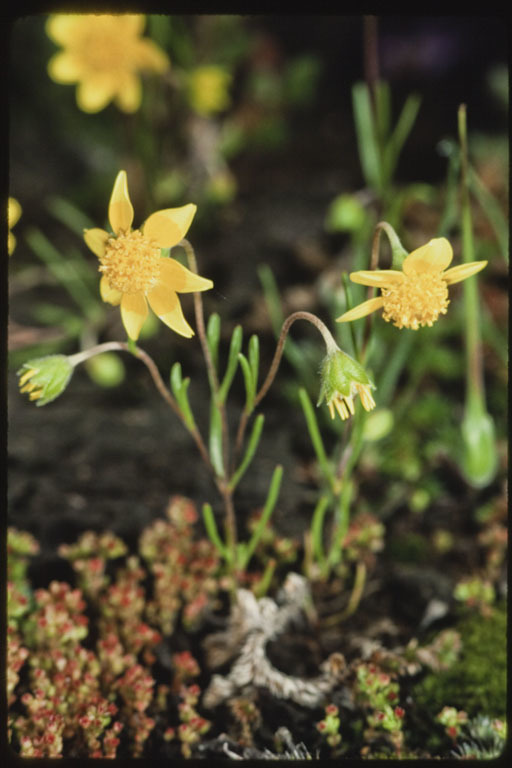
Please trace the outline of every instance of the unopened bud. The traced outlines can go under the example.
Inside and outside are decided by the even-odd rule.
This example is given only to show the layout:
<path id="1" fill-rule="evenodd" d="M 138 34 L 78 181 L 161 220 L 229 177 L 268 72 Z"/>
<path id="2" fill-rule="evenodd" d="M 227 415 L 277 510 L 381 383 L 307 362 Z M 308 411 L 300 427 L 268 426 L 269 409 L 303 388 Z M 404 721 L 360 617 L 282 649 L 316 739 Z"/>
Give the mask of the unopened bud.
<path id="1" fill-rule="evenodd" d="M 58 354 L 28 360 L 17 373 L 20 378 L 19 382 L 20 392 L 29 394 L 29 400 L 36 401 L 37 406 L 45 405 L 58 397 L 68 385 L 73 372 L 74 367 L 67 356 Z"/>

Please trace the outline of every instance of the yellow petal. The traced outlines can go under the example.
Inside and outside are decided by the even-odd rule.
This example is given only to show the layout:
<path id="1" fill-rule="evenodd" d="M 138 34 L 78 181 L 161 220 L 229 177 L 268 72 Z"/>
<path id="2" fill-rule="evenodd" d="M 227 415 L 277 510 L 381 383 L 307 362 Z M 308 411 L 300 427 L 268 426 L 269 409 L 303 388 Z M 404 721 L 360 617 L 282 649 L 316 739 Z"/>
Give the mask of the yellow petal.
<path id="1" fill-rule="evenodd" d="M 188 338 L 192 337 L 195 334 L 193 330 L 184 318 L 178 296 L 175 292 L 171 291 L 164 285 L 160 283 L 155 286 L 147 295 L 150 306 L 157 316 L 167 325 L 177 333 Z"/>
<path id="2" fill-rule="evenodd" d="M 55 42 L 64 46 L 68 44 L 73 38 L 77 29 L 83 20 L 83 16 L 79 14 L 56 14 L 50 16 L 45 27 L 47 35 Z"/>
<path id="3" fill-rule="evenodd" d="M 410 253 L 405 259 L 402 267 L 405 274 L 432 272 L 440 272 L 447 268 L 451 262 L 453 257 L 453 253 L 452 246 L 446 238 L 436 238 L 431 240 L 426 244 Z"/>
<path id="4" fill-rule="evenodd" d="M 93 114 L 98 112 L 105 108 L 110 102 L 115 94 L 116 88 L 115 82 L 112 77 L 104 74 L 92 75 L 89 74 L 78 84 L 76 94 L 77 104 L 82 111 Z"/>
<path id="5" fill-rule="evenodd" d="M 87 245 L 96 256 L 100 259 L 105 253 L 105 247 L 110 235 L 105 230 L 98 228 L 91 228 L 93 229 L 84 230 L 84 239 Z"/>
<path id="6" fill-rule="evenodd" d="M 137 37 L 143 32 L 145 24 L 145 16 L 142 14 L 121 14 L 110 18 L 115 19 L 115 20 L 120 32 L 127 36 Z"/>
<path id="7" fill-rule="evenodd" d="M 123 112 L 130 113 L 136 112 L 140 106 L 142 101 L 142 89 L 140 80 L 137 76 L 127 73 L 123 76 L 123 80 L 118 89 L 115 97 L 115 101 L 117 105 Z"/>
<path id="8" fill-rule="evenodd" d="M 118 173 L 111 196 L 109 207 L 109 219 L 113 232 L 118 235 L 120 231 L 129 232 L 133 220 L 133 208 L 129 197 L 126 172 L 123 170 Z"/>
<path id="9" fill-rule="evenodd" d="M 22 212 L 21 206 L 19 202 L 14 197 L 8 197 L 8 227 L 11 228 L 16 224 L 20 217 Z"/>
<path id="10" fill-rule="evenodd" d="M 207 290 L 213 287 L 213 282 L 210 280 L 197 275 L 186 268 L 174 259 L 170 258 L 161 259 L 160 274 L 160 282 L 163 283 L 168 290 L 183 293 L 201 291 Z"/>
<path id="11" fill-rule="evenodd" d="M 73 54 L 67 51 L 63 51 L 53 56 L 49 61 L 47 67 L 49 76 L 55 81 L 59 83 L 72 83 L 78 81 L 84 75 L 84 68 L 79 58 Z"/>
<path id="12" fill-rule="evenodd" d="M 137 60 L 138 64 L 141 69 L 158 73 L 164 73 L 170 66 L 170 62 L 167 56 L 153 41 L 144 39 L 139 41 L 137 48 Z"/>
<path id="13" fill-rule="evenodd" d="M 111 287 L 106 277 L 104 275 L 100 281 L 100 294 L 103 301 L 111 304 L 115 306 L 120 305 L 123 294 L 118 290 Z"/>
<path id="14" fill-rule="evenodd" d="M 360 271 L 354 272 L 349 275 L 351 280 L 356 283 L 368 286 L 381 287 L 386 287 L 398 282 L 403 281 L 404 277 L 403 273 L 401 271 L 393 270 L 371 270 L 369 271 Z"/>
<path id="15" fill-rule="evenodd" d="M 142 228 L 145 236 L 155 241 L 160 247 L 165 248 L 172 247 L 177 244 L 185 237 L 197 209 L 196 205 L 192 204 L 188 204 L 182 207 L 158 211 L 148 217 Z"/>
<path id="16" fill-rule="evenodd" d="M 444 273 L 443 278 L 447 284 L 451 284 L 459 282 L 468 278 L 480 271 L 487 265 L 488 261 L 479 261 L 463 264 L 451 268 Z"/>
<path id="17" fill-rule="evenodd" d="M 123 294 L 121 301 L 121 315 L 123 324 L 129 337 L 136 342 L 140 332 L 148 313 L 148 309 L 146 300 L 142 292 L 131 294 Z"/>
<path id="18" fill-rule="evenodd" d="M 383 297 L 376 297 L 362 303 L 345 313 L 336 319 L 337 322 L 345 322 L 355 320 L 363 317 L 382 307 L 384 303 Z"/>

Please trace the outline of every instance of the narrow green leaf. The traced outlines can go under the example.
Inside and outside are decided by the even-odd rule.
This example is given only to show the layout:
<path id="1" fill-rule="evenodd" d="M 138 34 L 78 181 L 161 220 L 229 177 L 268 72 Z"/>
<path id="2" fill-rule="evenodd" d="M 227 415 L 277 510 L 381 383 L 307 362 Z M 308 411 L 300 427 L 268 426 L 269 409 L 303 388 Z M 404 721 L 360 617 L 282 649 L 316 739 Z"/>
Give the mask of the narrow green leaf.
<path id="1" fill-rule="evenodd" d="M 204 503 L 202 509 L 205 526 L 208 536 L 221 555 L 227 562 L 231 562 L 232 558 L 231 553 L 222 541 L 220 537 L 213 513 L 211 505 L 207 503 Z"/>
<path id="2" fill-rule="evenodd" d="M 240 480 L 249 466 L 253 458 L 258 446 L 264 423 L 264 415 L 259 413 L 254 422 L 251 433 L 245 453 L 241 463 L 233 475 L 229 484 L 231 490 L 234 490 Z"/>
<path id="3" fill-rule="evenodd" d="M 494 231 L 499 245 L 502 257 L 508 264 L 509 258 L 509 236 L 508 223 L 504 214 L 498 202 L 485 186 L 471 165 L 468 170 L 469 182 L 470 191 L 473 193 Z"/>
<path id="4" fill-rule="evenodd" d="M 225 473 L 223 458 L 223 446 L 222 423 L 221 413 L 219 409 L 212 398 L 210 411 L 209 451 L 211 460 L 217 476 L 224 477 Z"/>
<path id="5" fill-rule="evenodd" d="M 238 365 L 238 355 L 241 349 L 243 336 L 242 326 L 238 325 L 234 329 L 231 340 L 227 366 L 223 381 L 219 389 L 219 398 L 221 403 L 225 402 L 230 387 Z"/>
<path id="6" fill-rule="evenodd" d="M 256 393 L 257 387 L 258 376 L 259 368 L 259 339 L 257 335 L 253 334 L 250 339 L 249 343 L 248 354 L 249 362 L 252 374 L 254 385 L 254 390 Z"/>
<path id="7" fill-rule="evenodd" d="M 276 505 L 280 489 L 283 472 L 283 466 L 277 465 L 274 471 L 271 481 L 264 508 L 250 540 L 249 540 L 245 554 L 245 560 L 239 565 L 242 569 L 246 568 L 251 558 Z"/>
<path id="8" fill-rule="evenodd" d="M 252 413 L 255 396 L 255 388 L 250 365 L 246 357 L 240 352 L 238 356 L 240 362 L 244 378 L 246 393 L 246 399 L 245 410 L 248 414 Z"/>
<path id="9" fill-rule="evenodd" d="M 318 501 L 312 516 L 311 531 L 313 550 L 313 554 L 318 564 L 323 571 L 326 561 L 323 544 L 323 530 L 325 514 L 329 503 L 329 498 L 323 494 Z"/>
<path id="10" fill-rule="evenodd" d="M 212 313 L 209 318 L 207 326 L 207 342 L 216 372 L 218 369 L 218 351 L 220 338 L 221 326 L 220 316 L 216 313 Z"/>
<path id="11" fill-rule="evenodd" d="M 320 466 L 326 480 L 332 489 L 335 480 L 334 475 L 326 454 L 315 413 L 310 399 L 305 389 L 302 386 L 299 390 L 299 397 L 302 406 L 311 440 Z"/>

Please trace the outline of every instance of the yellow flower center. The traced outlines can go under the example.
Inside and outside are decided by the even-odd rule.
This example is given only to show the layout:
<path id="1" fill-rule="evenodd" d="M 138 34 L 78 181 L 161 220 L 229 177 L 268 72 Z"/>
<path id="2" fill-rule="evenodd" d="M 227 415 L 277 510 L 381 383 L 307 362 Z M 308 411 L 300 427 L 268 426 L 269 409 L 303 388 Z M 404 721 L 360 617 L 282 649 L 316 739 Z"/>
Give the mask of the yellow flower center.
<path id="1" fill-rule="evenodd" d="M 105 276 L 111 288 L 129 294 L 141 291 L 145 293 L 155 285 L 160 275 L 161 249 L 151 240 L 146 238 L 138 229 L 127 233 L 122 233 L 117 237 L 112 237 L 107 241 L 105 253 L 100 259 L 99 269 Z"/>
<path id="2" fill-rule="evenodd" d="M 74 52 L 79 58 L 84 68 L 89 72 L 106 73 L 123 72 L 134 67 L 135 62 L 129 41 L 116 35 L 115 28 L 108 27 L 104 29 L 95 27 L 88 32 L 84 30 L 82 34 L 75 42 Z"/>
<path id="3" fill-rule="evenodd" d="M 386 321 L 392 321 L 396 327 L 416 329 L 425 325 L 432 326 L 440 314 L 445 314 L 449 303 L 447 283 L 443 280 L 441 272 L 427 272 L 419 274 L 404 275 L 404 280 L 382 289 L 382 296 L 384 300 L 383 317 Z"/>

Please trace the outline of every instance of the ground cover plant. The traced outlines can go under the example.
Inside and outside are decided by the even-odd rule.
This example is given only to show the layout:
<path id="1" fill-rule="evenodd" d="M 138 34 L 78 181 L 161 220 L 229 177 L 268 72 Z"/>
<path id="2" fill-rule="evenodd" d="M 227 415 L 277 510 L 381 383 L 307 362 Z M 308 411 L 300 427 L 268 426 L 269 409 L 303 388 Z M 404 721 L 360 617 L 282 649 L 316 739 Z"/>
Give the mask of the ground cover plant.
<path id="1" fill-rule="evenodd" d="M 507 293 L 508 246 L 504 76 L 498 19 L 488 18 L 479 33 L 493 38 L 492 55 L 470 70 L 492 123 L 476 131 L 483 104 L 457 79 L 439 111 L 449 134 L 431 118 L 439 81 L 431 57 L 421 88 L 400 87 L 400 68 L 385 46 L 411 53 L 410 42 L 428 40 L 428 19 L 407 31 L 374 17 L 253 17 L 222 15 L 58 14 L 17 20 L 12 29 L 11 170 L 8 207 L 9 325 L 9 484 L 6 547 L 6 733 L 8 754 L 25 757 L 264 760 L 494 758 L 506 747 L 507 369 Z M 342 40 L 350 79 L 336 103 Z M 463 25 L 444 61 L 475 40 Z M 453 27 L 439 18 L 432 29 L 447 44 Z M 299 43 L 307 27 L 316 46 Z"/>

